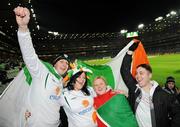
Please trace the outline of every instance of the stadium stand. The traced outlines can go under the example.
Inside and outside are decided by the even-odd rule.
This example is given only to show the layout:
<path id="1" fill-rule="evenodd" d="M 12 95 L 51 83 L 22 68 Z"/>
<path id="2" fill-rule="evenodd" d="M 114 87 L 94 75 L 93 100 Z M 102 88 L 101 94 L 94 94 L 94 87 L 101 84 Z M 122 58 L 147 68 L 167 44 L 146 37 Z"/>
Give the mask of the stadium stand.
<path id="1" fill-rule="evenodd" d="M 126 36 L 120 32 L 112 32 L 80 33 L 62 33 L 50 31 L 45 30 L 44 28 L 40 28 L 37 24 L 36 18 L 32 15 L 32 20 L 29 26 L 31 32 L 32 40 L 33 38 L 33 43 L 37 53 L 41 59 L 51 62 L 55 57 L 61 53 L 65 53 L 69 55 L 72 59 L 79 58 L 84 60 L 88 58 L 88 59 L 92 59 L 108 57 L 114 57 L 130 40 L 126 38 Z M 134 29 L 134 31 L 138 31 L 140 40 L 142 41 L 148 54 L 154 54 L 175 53 L 180 52 L 180 10 L 176 10 L 178 11 L 173 11 L 163 17 L 159 17 L 154 21 L 145 24 L 143 28 L 139 29 Z M 18 60 L 22 61 L 21 55 L 18 44 L 17 39 L 17 26 L 13 19 L 14 15 L 8 12 L 9 13 L 5 13 L 1 16 L 0 27 L 0 48 L 1 64 L 5 64 L 9 65 L 6 59 L 13 61 Z M 14 73 L 13 71 L 6 69 L 1 69 L 3 75 L 9 79 L 13 77 Z M 6 10 L 12 10 L 9 5 Z"/>

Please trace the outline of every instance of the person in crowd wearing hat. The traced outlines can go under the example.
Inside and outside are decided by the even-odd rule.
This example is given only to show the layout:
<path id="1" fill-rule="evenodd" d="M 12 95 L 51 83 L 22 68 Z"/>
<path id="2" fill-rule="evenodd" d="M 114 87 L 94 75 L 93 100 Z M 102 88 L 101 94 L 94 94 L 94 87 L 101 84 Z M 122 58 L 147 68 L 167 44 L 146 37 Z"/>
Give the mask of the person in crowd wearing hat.
<path id="1" fill-rule="evenodd" d="M 97 116 L 97 121 L 98 127 L 107 127 L 107 125 L 114 127 L 138 127 L 137 122 L 133 113 L 125 96 L 127 96 L 127 92 L 126 94 L 125 91 L 119 90 L 113 91 L 109 86 L 108 88 L 107 82 L 105 78 L 101 76 L 99 76 L 94 79 L 93 84 L 94 91 L 95 91 L 97 95 L 98 96 L 94 97 L 94 106 L 97 111 L 98 115 Z M 100 108 L 100 112 L 99 110 Z"/>
<path id="2" fill-rule="evenodd" d="M 165 85 L 166 86 L 162 88 L 167 92 L 167 93 L 177 95 L 178 93 L 178 89 L 175 84 L 175 78 L 171 76 L 170 76 L 168 77 L 167 77 Z"/>
<path id="3" fill-rule="evenodd" d="M 59 102 L 61 94 L 62 94 L 63 86 L 63 82 L 62 80 L 64 75 L 67 71 L 69 66 L 69 60 L 67 55 L 62 55 L 58 57 L 58 58 L 54 60 L 53 66 L 49 64 L 48 65 L 43 63 L 38 57 L 33 46 L 32 41 L 28 27 L 28 25 L 30 18 L 30 13 L 28 9 L 22 7 L 18 7 L 13 10 L 15 11 L 14 12 L 16 17 L 16 21 L 18 25 L 18 39 L 23 58 L 24 61 L 32 77 L 32 81 L 30 89 L 27 94 L 28 95 L 26 101 L 27 106 L 27 110 L 28 112 L 24 111 L 27 115 L 30 111 L 30 117 L 26 118 L 27 124 L 28 122 L 28 127 L 58 127 L 59 123 L 60 123 L 59 118 L 59 114 L 60 106 Z"/>
<path id="4" fill-rule="evenodd" d="M 71 70 L 68 71 L 68 74 L 70 74 L 69 79 L 69 81 L 61 96 L 60 102 L 59 102 L 63 107 L 67 116 L 68 122 L 68 126 L 71 127 L 97 127 L 96 118 L 96 112 L 93 106 L 94 102 L 93 97 L 96 95 L 92 88 L 92 87 L 87 86 L 87 78 L 88 78 L 86 74 L 88 73 L 92 73 L 91 70 L 87 69 L 88 68 L 80 67 L 77 66 Z"/>
<path id="5" fill-rule="evenodd" d="M 176 86 L 175 78 L 171 76 L 170 76 L 168 77 L 167 77 L 165 85 L 165 87 L 163 87 L 163 91 L 164 90 L 168 93 L 172 95 L 174 95 L 174 98 L 175 96 L 180 103 L 180 92 Z"/>
<path id="6" fill-rule="evenodd" d="M 152 75 L 152 70 L 149 64 L 142 64 L 138 66 L 137 66 L 135 78 L 131 75 L 131 69 L 132 57 L 133 53 L 137 47 L 139 43 L 134 43 L 129 49 L 123 60 L 123 62 L 121 68 L 121 72 L 123 79 L 129 90 L 128 97 L 129 102 L 135 114 L 139 127 L 180 127 L 180 105 L 178 101 L 170 95 L 165 92 L 158 84 L 156 81 L 151 81 Z M 172 119 L 170 122 L 169 117 L 170 115 Z"/>

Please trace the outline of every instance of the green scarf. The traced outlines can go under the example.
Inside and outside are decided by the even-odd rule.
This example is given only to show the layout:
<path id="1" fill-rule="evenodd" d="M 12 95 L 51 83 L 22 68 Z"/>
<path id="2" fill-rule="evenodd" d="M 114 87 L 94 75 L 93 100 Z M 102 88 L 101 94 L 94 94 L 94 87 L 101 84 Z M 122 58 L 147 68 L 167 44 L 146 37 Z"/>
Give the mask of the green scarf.
<path id="1" fill-rule="evenodd" d="M 42 62 L 49 71 L 50 72 L 58 79 L 61 79 L 61 76 L 60 75 L 55 72 L 57 71 L 55 71 L 53 66 L 47 62 Z M 26 77 L 26 81 L 29 85 L 30 86 L 32 81 L 32 77 L 27 67 L 25 65 L 24 69 L 23 67 L 24 73 Z"/>

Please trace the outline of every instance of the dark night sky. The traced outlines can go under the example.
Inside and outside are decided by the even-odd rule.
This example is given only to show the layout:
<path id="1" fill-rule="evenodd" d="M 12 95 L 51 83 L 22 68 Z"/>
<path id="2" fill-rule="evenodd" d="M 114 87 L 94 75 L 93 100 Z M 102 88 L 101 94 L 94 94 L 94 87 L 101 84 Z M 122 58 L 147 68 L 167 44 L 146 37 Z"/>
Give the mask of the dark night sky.
<path id="1" fill-rule="evenodd" d="M 145 1 L 137 0 L 107 0 L 49 0 L 31 0 L 37 19 L 38 23 L 42 30 L 48 31 L 48 30 L 60 32 L 65 33 L 71 33 L 94 32 L 118 32 L 122 29 L 127 29 L 131 31 L 136 29 L 138 24 L 141 23 L 147 24 L 152 22 L 156 18 L 160 16 L 164 16 L 172 10 L 180 10 L 180 0 L 143 0 Z M 2 25 L 7 16 L 8 20 L 15 18 L 12 11 L 20 2 L 24 3 L 28 3 L 29 0 L 16 0 L 18 1 L 10 0 L 2 0 L 0 6 L 0 14 L 2 21 Z M 9 1 L 12 6 L 8 6 Z M 13 22 L 16 26 L 14 19 Z"/>
<path id="2" fill-rule="evenodd" d="M 180 9 L 180 0 L 151 0 L 137 1 L 123 0 L 119 1 L 111 0 L 107 1 L 99 0 L 86 0 L 82 1 L 72 0 L 74 1 L 66 0 L 32 0 L 33 4 L 40 26 L 46 29 L 54 31 L 63 32 L 73 33 L 82 32 L 115 32 L 119 31 L 124 28 L 130 30 L 134 30 L 140 22 L 146 24 L 151 22 L 159 16 L 164 16 L 173 9 L 176 10 Z"/>

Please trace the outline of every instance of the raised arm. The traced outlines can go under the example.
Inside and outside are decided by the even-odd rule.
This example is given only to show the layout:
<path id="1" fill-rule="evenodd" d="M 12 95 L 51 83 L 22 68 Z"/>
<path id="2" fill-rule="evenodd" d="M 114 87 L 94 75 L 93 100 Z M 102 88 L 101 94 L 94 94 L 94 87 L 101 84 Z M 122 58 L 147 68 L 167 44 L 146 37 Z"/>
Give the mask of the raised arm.
<path id="1" fill-rule="evenodd" d="M 121 73 L 123 80 L 128 88 L 130 92 L 131 91 L 135 91 L 137 82 L 136 81 L 133 77 L 131 73 L 131 67 L 132 59 L 132 55 L 130 55 L 126 53 L 126 55 L 124 57 L 121 68 Z"/>
<path id="2" fill-rule="evenodd" d="M 131 73 L 131 69 L 132 57 L 133 52 L 136 50 L 140 41 L 138 40 L 134 40 L 134 42 L 129 48 L 129 50 L 124 57 L 122 64 L 121 69 L 120 71 L 123 79 L 130 92 L 134 92 L 136 90 L 137 86 L 136 85 L 137 83 L 136 78 L 135 80 Z"/>
<path id="3" fill-rule="evenodd" d="M 37 55 L 33 46 L 32 41 L 28 27 L 28 25 L 30 18 L 30 13 L 28 9 L 27 8 L 19 7 L 18 7 L 14 9 L 14 10 L 16 17 L 16 21 L 18 25 L 18 39 L 20 47 L 22 53 L 23 59 L 28 69 L 33 77 L 40 77 L 41 75 L 42 74 L 46 72 L 46 69 L 39 59 Z"/>

